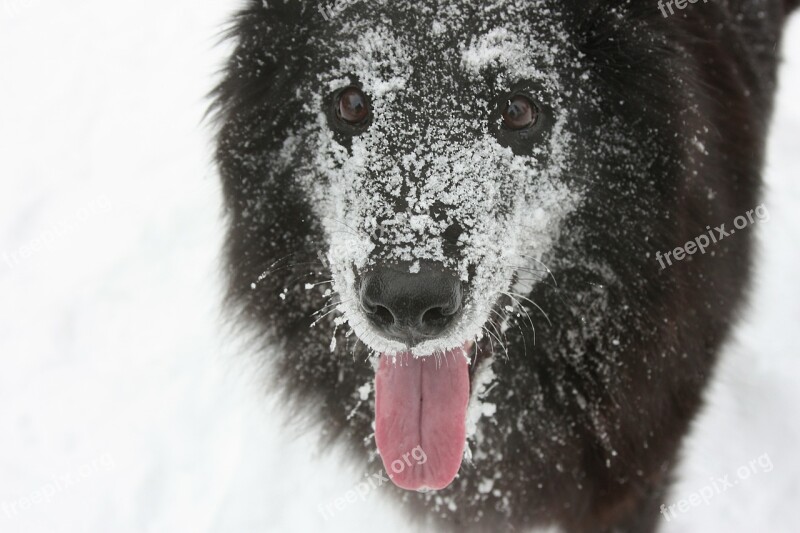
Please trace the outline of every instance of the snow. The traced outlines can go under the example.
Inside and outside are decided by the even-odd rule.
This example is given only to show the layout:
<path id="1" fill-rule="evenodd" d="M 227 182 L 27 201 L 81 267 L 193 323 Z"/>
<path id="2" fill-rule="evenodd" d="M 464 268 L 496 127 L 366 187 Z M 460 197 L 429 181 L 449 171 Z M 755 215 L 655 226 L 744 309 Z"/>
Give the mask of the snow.
<path id="1" fill-rule="evenodd" d="M 200 532 L 409 531 L 406 521 L 378 488 L 329 517 L 319 510 L 364 481 L 339 450 L 319 450 L 313 435 L 299 435 L 281 426 L 281 409 L 266 400 L 250 360 L 220 317 L 219 251 L 221 243 L 220 193 L 210 159 L 212 144 L 202 121 L 211 74 L 220 65 L 225 49 L 215 46 L 221 22 L 236 7 L 209 1 L 112 3 L 89 0 L 72 4 L 38 1 L 5 2 L 0 9 L 0 177 L 0 352 L 4 358 L 0 382 L 0 532 Z M 800 167 L 800 103 L 794 97 L 800 90 L 800 17 L 790 31 L 767 173 L 770 222 L 757 226 L 764 243 L 753 302 L 719 372 L 707 410 L 689 444 L 678 485 L 665 503 L 676 502 L 767 454 L 773 466 L 667 523 L 667 532 L 794 531 L 800 487 L 800 465 L 795 444 L 800 438 L 800 402 L 797 322 L 800 315 L 800 249 L 800 181 L 795 170 Z"/>
<path id="2" fill-rule="evenodd" d="M 485 396 L 492 386 L 495 379 L 495 375 L 492 369 L 492 358 L 487 358 L 479 362 L 471 382 L 471 389 L 470 398 L 467 415 L 467 435 L 468 439 L 474 438 L 477 433 L 478 427 L 478 423 L 483 416 L 489 417 L 493 416 L 496 410 L 496 406 L 489 402 L 484 401 Z"/>

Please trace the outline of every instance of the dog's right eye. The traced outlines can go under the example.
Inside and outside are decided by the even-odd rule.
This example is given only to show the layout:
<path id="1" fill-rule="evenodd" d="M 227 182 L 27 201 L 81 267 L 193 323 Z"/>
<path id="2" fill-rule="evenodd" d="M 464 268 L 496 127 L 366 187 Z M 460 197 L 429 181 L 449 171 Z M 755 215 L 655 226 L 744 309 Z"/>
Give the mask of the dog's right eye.
<path id="1" fill-rule="evenodd" d="M 353 126 L 359 126 L 364 124 L 368 119 L 370 112 L 369 102 L 366 95 L 358 87 L 349 87 L 341 92 L 338 97 L 337 116 L 346 123 Z"/>

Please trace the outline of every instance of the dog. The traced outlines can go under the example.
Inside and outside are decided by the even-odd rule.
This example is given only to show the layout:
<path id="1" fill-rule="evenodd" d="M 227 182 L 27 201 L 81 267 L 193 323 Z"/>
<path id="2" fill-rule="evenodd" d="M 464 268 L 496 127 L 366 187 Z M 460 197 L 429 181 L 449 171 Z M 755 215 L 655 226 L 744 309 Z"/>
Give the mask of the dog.
<path id="1" fill-rule="evenodd" d="M 682 440 L 699 408 L 721 347 L 733 328 L 747 296 L 754 225 L 767 208 L 759 203 L 761 171 L 778 64 L 777 49 L 784 23 L 797 1 L 751 0 L 698 2 L 641 0 L 335 1 L 251 0 L 235 17 L 228 32 L 235 46 L 214 95 L 218 161 L 228 221 L 226 248 L 230 315 L 262 343 L 274 388 L 283 393 L 294 419 L 313 418 L 327 442 L 344 442 L 369 469 L 381 462 L 409 515 L 444 530 L 499 531 L 554 527 L 566 532 L 655 531 Z"/>

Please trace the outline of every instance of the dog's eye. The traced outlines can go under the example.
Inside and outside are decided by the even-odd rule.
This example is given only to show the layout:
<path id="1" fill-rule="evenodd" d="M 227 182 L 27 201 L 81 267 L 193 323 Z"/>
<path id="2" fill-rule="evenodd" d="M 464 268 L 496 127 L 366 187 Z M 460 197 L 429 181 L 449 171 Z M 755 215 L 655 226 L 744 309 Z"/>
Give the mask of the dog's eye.
<path id="1" fill-rule="evenodd" d="M 352 125 L 360 125 L 368 118 L 370 111 L 369 103 L 365 94 L 359 89 L 355 87 L 351 87 L 344 90 L 339 94 L 338 109 L 338 116 L 344 121 Z"/>
<path id="2" fill-rule="evenodd" d="M 515 155 L 526 156 L 532 156 L 536 146 L 540 146 L 545 139 L 551 122 L 552 112 L 547 103 L 547 98 L 541 100 L 532 95 L 546 95 L 544 89 L 536 83 L 521 81 L 514 86 L 507 92 L 496 95 L 489 103 L 488 131 L 498 142 L 501 146 L 511 148 Z"/>
<path id="3" fill-rule="evenodd" d="M 536 107 L 530 99 L 523 95 L 517 95 L 510 98 L 502 112 L 503 122 L 506 127 L 513 130 L 519 130 L 527 128 L 535 124 L 537 117 L 537 111 Z"/>

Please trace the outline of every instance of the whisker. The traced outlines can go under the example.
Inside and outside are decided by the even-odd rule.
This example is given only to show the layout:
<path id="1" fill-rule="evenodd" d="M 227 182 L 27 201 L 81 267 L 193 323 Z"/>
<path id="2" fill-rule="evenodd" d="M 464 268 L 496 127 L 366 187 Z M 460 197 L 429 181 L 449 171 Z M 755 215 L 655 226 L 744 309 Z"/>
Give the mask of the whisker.
<path id="1" fill-rule="evenodd" d="M 310 327 L 314 327 L 319 323 L 326 317 L 338 311 L 338 307 L 327 312 L 323 315 L 318 317 L 311 325 Z"/>
<path id="2" fill-rule="evenodd" d="M 552 326 L 552 322 L 550 320 L 548 316 L 540 306 L 525 296 L 514 293 L 509 293 L 529 302 L 534 306 L 541 312 L 548 322 L 549 325 Z"/>
<path id="3" fill-rule="evenodd" d="M 509 360 L 509 356 L 507 348 L 499 337 L 495 336 L 489 329 L 484 326 L 482 326 L 485 331 L 490 335 L 490 338 L 494 337 L 505 351 L 506 359 Z"/>
<path id="4" fill-rule="evenodd" d="M 527 311 L 523 305 L 512 295 L 508 293 L 502 292 L 502 294 L 506 296 L 511 299 L 526 316 L 530 324 L 532 331 L 536 332 L 535 331 L 535 327 L 533 324 L 532 319 Z"/>
<path id="5" fill-rule="evenodd" d="M 494 346 L 492 338 L 485 326 L 481 326 L 481 329 L 487 333 L 488 335 L 489 333 L 489 338 L 491 349 L 492 354 L 494 355 L 495 351 L 494 350 Z"/>
<path id="6" fill-rule="evenodd" d="M 552 278 L 552 274 L 544 270 L 531 269 L 523 266 L 508 264 L 503 265 L 515 270 L 514 275 L 516 280 L 521 281 L 530 281 L 538 283 L 543 283 L 548 286 L 558 289 L 556 284 L 544 282 L 548 277 L 548 273 Z M 518 274 L 521 272 L 532 275 L 532 278 L 524 278 Z"/>
<path id="7" fill-rule="evenodd" d="M 333 283 L 335 281 L 333 280 L 329 280 L 325 281 L 319 282 L 312 284 L 306 287 L 308 288 L 313 288 L 324 285 Z"/>
<path id="8" fill-rule="evenodd" d="M 333 302 L 326 305 L 311 315 L 312 316 L 325 312 L 332 307 L 337 307 L 342 304 L 347 303 L 353 300 L 352 297 L 351 299 L 340 301 Z"/>
<path id="9" fill-rule="evenodd" d="M 527 357 L 527 345 L 525 337 L 525 333 L 521 322 L 514 316 L 514 323 L 516 327 L 520 330 L 521 336 L 523 343 L 523 352 L 525 357 Z M 536 335 L 535 328 L 531 327 L 533 336 L 534 347 L 536 342 Z M 504 311 L 505 313 L 504 318 L 507 322 L 510 318 L 505 310 Z M 500 313 L 493 308 L 492 311 L 499 316 L 501 316 Z"/>
<path id="10" fill-rule="evenodd" d="M 283 265 L 275 268 L 271 267 L 261 273 L 253 284 L 253 285 L 257 285 L 263 281 L 268 277 L 276 273 L 284 270 L 288 270 L 294 268 L 306 266 L 316 266 L 325 267 L 319 262 L 307 262 L 303 263 L 296 263 L 287 265 Z"/>
<path id="11" fill-rule="evenodd" d="M 288 286 L 293 286 L 298 282 L 305 278 L 306 278 L 310 276 L 315 276 L 318 274 L 315 272 L 310 272 L 303 274 L 291 280 L 285 284 L 288 288 Z"/>
<path id="12" fill-rule="evenodd" d="M 504 349 L 507 361 L 510 359 L 507 346 L 507 337 L 503 334 L 505 341 L 504 343 L 500 338 L 500 334 L 494 321 L 490 319 L 487 323 L 492 326 L 496 333 L 496 337 L 498 341 Z"/>
<path id="13" fill-rule="evenodd" d="M 540 260 L 534 257 L 522 254 L 516 254 L 527 259 L 531 259 L 541 265 L 551 277 L 557 288 L 558 284 L 550 268 L 546 265 Z"/>

